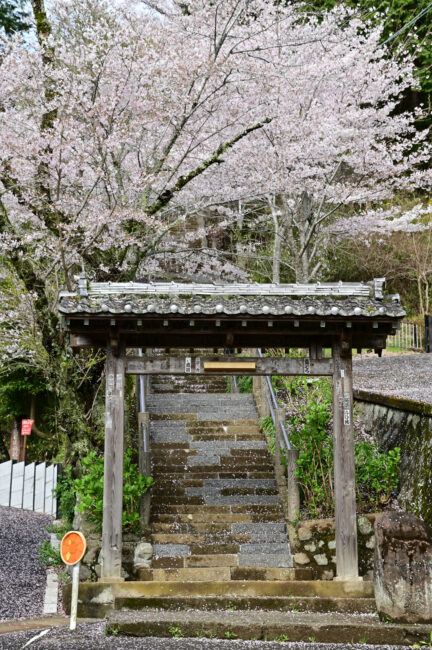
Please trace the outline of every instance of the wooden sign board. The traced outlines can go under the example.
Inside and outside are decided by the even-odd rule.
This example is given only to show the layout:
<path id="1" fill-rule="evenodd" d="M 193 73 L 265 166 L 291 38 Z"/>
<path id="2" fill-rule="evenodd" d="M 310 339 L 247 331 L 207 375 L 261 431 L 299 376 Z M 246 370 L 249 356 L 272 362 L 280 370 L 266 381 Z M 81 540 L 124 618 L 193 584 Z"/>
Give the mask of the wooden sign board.
<path id="1" fill-rule="evenodd" d="M 256 371 L 256 362 L 222 362 L 218 361 L 212 362 L 204 361 L 204 370 L 225 370 L 230 371 L 241 370 L 245 370 Z"/>
<path id="2" fill-rule="evenodd" d="M 86 541 L 84 535 L 78 531 L 69 531 L 63 538 L 60 545 L 60 549 L 61 557 L 64 563 L 70 566 L 76 565 L 84 556 L 86 549 Z"/>

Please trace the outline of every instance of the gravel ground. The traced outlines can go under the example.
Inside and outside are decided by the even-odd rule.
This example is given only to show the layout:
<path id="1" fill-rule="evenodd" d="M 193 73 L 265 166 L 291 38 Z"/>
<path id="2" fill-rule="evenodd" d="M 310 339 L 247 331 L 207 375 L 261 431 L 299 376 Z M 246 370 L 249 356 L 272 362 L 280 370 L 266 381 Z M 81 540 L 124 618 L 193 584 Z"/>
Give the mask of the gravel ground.
<path id="1" fill-rule="evenodd" d="M 34 512 L 12 508 L 0 507 L 0 621 L 34 618 L 42 615 L 46 581 L 46 569 L 39 563 L 37 548 L 44 540 L 50 538 L 45 530 L 46 526 L 53 521 L 52 517 Z"/>
<path id="2" fill-rule="evenodd" d="M 295 642 L 291 643 L 252 641 L 232 641 L 188 638 L 182 639 L 154 638 L 108 637 L 104 635 L 104 623 L 78 625 L 76 632 L 71 632 L 66 628 L 54 628 L 42 637 L 37 638 L 27 646 L 31 650 L 117 650 L 280 650 L 284 649 L 295 650 L 396 650 L 401 646 L 358 644 L 330 644 Z M 0 650 L 21 650 L 28 641 L 40 634 L 40 632 L 22 632 L 0 636 Z"/>
<path id="3" fill-rule="evenodd" d="M 432 354 L 404 354 L 406 355 L 359 358 L 353 358 L 353 375 L 354 389 L 362 389 L 374 392 L 432 404 L 431 380 L 432 376 Z"/>

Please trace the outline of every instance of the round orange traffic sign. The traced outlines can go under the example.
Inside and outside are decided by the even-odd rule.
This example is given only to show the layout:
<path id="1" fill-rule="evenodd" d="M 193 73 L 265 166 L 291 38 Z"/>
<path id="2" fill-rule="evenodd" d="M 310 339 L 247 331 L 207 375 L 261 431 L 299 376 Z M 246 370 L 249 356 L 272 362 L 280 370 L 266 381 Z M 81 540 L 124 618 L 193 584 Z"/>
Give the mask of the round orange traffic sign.
<path id="1" fill-rule="evenodd" d="M 61 542 L 60 549 L 61 557 L 64 563 L 68 565 L 76 565 L 83 557 L 86 550 L 86 541 L 84 535 L 78 531 L 69 531 L 63 538 Z"/>

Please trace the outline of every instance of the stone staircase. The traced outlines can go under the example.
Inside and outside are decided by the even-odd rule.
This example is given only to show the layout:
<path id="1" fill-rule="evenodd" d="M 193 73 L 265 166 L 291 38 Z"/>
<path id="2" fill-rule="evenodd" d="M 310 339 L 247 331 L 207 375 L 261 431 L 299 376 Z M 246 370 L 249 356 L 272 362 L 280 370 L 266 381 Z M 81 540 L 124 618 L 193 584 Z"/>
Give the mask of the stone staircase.
<path id="1" fill-rule="evenodd" d="M 154 393 L 148 397 L 147 404 L 151 419 L 150 429 L 154 484 L 152 496 L 152 538 L 154 555 L 151 568 L 141 571 L 140 579 L 148 580 L 216 581 L 231 580 L 286 580 L 295 577 L 284 517 L 277 490 L 272 461 L 268 453 L 265 439 L 259 429 L 254 401 L 251 395 L 226 393 L 226 379 L 222 377 L 200 377 L 187 376 L 176 378 L 159 378 L 153 382 Z"/>
<path id="2" fill-rule="evenodd" d="M 106 586 L 87 587 L 94 603 L 93 615 L 108 615 L 107 632 L 140 636 L 176 636 L 233 638 L 284 639 L 288 633 L 296 640 L 305 640 L 315 636 L 319 626 L 310 618 L 312 612 L 337 612 L 339 623 L 354 611 L 370 617 L 375 607 L 372 583 L 350 583 L 313 581 L 310 569 L 294 569 L 284 515 L 277 490 L 273 461 L 268 452 L 266 441 L 260 429 L 253 395 L 226 393 L 226 378 L 185 376 L 153 379 L 153 393 L 147 397 L 147 407 L 150 413 L 150 433 L 154 481 L 151 517 L 153 552 L 151 566 L 140 570 L 139 581 L 111 585 L 109 594 Z M 341 640 L 355 637 L 354 622 Z M 364 630 L 371 624 L 357 617 Z M 323 620 L 323 629 L 328 630 L 328 619 Z M 113 606 L 109 612 L 107 603 L 110 599 Z"/>
<path id="3" fill-rule="evenodd" d="M 150 567 L 142 569 L 138 581 L 81 583 L 78 616 L 107 617 L 106 634 L 148 637 L 189 637 L 191 647 L 201 647 L 199 638 L 278 640 L 340 644 L 341 649 L 353 643 L 383 645 L 429 645 L 430 626 L 379 622 L 376 614 L 372 582 L 312 580 L 308 569 L 294 569 L 282 510 L 276 488 L 274 468 L 258 424 L 254 401 L 250 395 L 226 394 L 226 378 L 187 376 L 183 378 L 158 378 L 153 381 L 154 393 L 147 397 L 147 405 L 151 413 L 151 444 L 155 485 L 152 494 L 152 538 L 154 554 Z M 65 606 L 69 610 L 71 589 L 65 586 Z"/>

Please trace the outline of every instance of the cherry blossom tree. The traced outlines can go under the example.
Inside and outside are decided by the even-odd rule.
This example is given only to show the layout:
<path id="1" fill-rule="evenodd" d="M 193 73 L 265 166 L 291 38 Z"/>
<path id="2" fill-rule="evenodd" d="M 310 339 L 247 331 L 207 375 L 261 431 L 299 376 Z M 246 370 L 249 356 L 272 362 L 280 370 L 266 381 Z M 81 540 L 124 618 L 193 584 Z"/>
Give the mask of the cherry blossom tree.
<path id="1" fill-rule="evenodd" d="M 229 253 L 210 246 L 202 217 L 222 214 L 226 224 L 237 216 L 233 208 L 240 200 L 249 221 L 252 215 L 260 230 L 270 227 L 274 232 L 273 279 L 279 280 L 281 260 L 295 271 L 297 279 L 307 281 L 319 274 L 321 250 L 348 205 L 360 206 L 364 226 L 372 221 L 369 203 L 384 200 L 401 188 L 425 187 L 430 177 L 418 167 L 428 154 L 423 135 L 414 132 L 414 116 L 397 110 L 399 95 L 412 83 L 411 62 L 395 63 L 379 45 L 380 29 L 367 27 L 344 10 L 336 9 L 321 20 L 298 13 L 294 5 L 283 7 L 265 0 L 157 1 L 59 0 L 46 9 L 43 0 L 32 0 L 37 42 L 33 45 L 18 35 L 2 39 L 0 69 L 0 253 L 7 261 L 8 284 L 14 277 L 27 297 L 13 306 L 24 313 L 0 323 L 10 364 L 44 358 L 47 388 L 59 395 L 67 393 L 73 414 L 58 410 L 56 419 L 74 421 L 69 430 L 89 431 L 101 372 L 94 357 L 86 367 L 81 358 L 70 359 L 57 318 L 58 291 L 65 285 L 71 289 L 75 272 L 83 270 L 97 280 L 128 280 L 166 272 L 187 276 L 246 277 L 246 272 Z M 23 328 L 29 300 L 35 322 Z"/>
<path id="2" fill-rule="evenodd" d="M 261 97 L 265 97 L 273 121 L 238 145 L 227 163 L 212 175 L 211 182 L 215 192 L 219 186 L 231 202 L 226 209 L 234 215 L 233 201 L 242 206 L 242 219 L 261 236 L 266 230 L 274 240 L 270 276 L 275 283 L 281 280 L 281 263 L 298 281 L 307 282 L 319 278 L 322 271 L 323 251 L 331 237 L 374 231 L 387 232 L 422 228 L 421 215 L 431 211 L 420 204 L 407 214 L 386 206 L 397 192 L 429 189 L 431 182 L 431 170 L 423 167 L 430 157 L 430 146 L 426 143 L 427 130 L 417 132 L 415 122 L 422 112 L 409 113 L 401 111 L 399 104 L 405 90 L 413 84 L 412 63 L 409 59 L 395 61 L 380 44 L 381 29 L 366 26 L 347 12 L 330 12 L 320 21 L 313 18 L 293 26 L 282 14 L 274 26 L 274 37 L 282 45 L 291 39 L 294 28 L 298 47 L 274 49 L 267 47 L 264 59 L 257 62 L 257 73 L 262 75 Z M 259 247 L 252 247 L 250 241 L 238 252 L 261 259 Z"/>
<path id="3" fill-rule="evenodd" d="M 253 54 L 258 49 L 261 35 L 271 28 L 274 20 L 272 6 L 260 0 L 232 0 L 209 7 L 206 1 L 197 1 L 189 12 L 174 3 L 150 12 L 137 10 L 136 2 L 111 3 L 105 0 L 64 0 L 52 4 L 48 13 L 42 0 L 32 0 L 37 44 L 25 42 L 19 35 L 3 39 L 0 80 L 0 239 L 2 255 L 8 260 L 9 279 L 17 278 L 27 295 L 16 306 L 23 318 L 12 312 L 2 332 L 10 367 L 33 359 L 32 351 L 42 345 L 48 360 L 44 373 L 49 390 L 73 392 L 72 369 L 82 392 L 92 395 L 92 376 L 86 370 L 83 384 L 78 360 L 69 360 L 57 318 L 58 291 L 65 285 L 71 289 L 75 272 L 83 269 L 96 279 L 130 279 L 157 272 L 159 259 L 178 252 L 183 223 L 196 214 L 195 192 L 187 194 L 188 187 L 223 161 L 237 143 L 270 121 L 265 103 L 252 97 Z M 212 269 L 218 276 L 235 272 L 235 266 L 224 259 L 220 265 L 217 256 L 204 245 L 190 254 L 186 237 L 181 260 L 187 273 Z M 33 304 L 36 317 L 31 343 L 19 324 L 25 322 L 27 297 Z M 73 428 L 89 428 L 86 420 Z M 7 345 L 14 337 L 16 345 Z"/>

